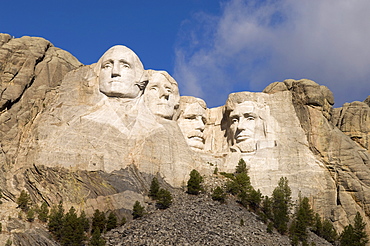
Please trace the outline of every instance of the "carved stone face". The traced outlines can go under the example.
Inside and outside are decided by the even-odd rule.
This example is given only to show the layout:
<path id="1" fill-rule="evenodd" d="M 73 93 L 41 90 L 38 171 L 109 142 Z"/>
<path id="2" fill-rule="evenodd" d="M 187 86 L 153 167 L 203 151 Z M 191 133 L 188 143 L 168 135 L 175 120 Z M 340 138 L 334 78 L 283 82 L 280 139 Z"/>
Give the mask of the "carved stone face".
<path id="1" fill-rule="evenodd" d="M 101 92 L 110 97 L 134 98 L 138 97 L 140 93 L 140 89 L 137 83 L 141 76 L 143 72 L 143 68 L 141 63 L 139 59 L 133 51 L 124 46 L 114 46 L 106 52 L 100 60 L 98 64 L 101 64 L 99 75 L 99 88 Z"/>
<path id="2" fill-rule="evenodd" d="M 256 110 L 255 106 L 253 102 L 247 101 L 239 104 L 236 104 L 234 110 L 230 112 L 230 129 L 234 140 L 234 144 L 239 148 L 241 152 L 252 152 L 256 150 L 255 132 L 256 128 L 256 122 L 259 116 L 255 114 Z"/>
<path id="3" fill-rule="evenodd" d="M 178 90 L 177 85 L 172 83 L 161 73 L 158 72 L 153 74 L 149 81 L 148 85 L 146 87 L 144 95 L 145 103 L 146 105 L 153 114 L 166 119 L 171 119 L 174 114 L 175 110 L 175 106 L 177 106 L 179 101 L 179 94 Z"/>
<path id="4" fill-rule="evenodd" d="M 187 143 L 192 149 L 197 150 L 202 150 L 204 147 L 204 139 L 203 132 L 205 127 L 206 111 L 200 104 L 195 102 L 196 103 L 186 104 L 182 113 L 177 121 L 180 128 L 182 132 L 186 139 Z"/>

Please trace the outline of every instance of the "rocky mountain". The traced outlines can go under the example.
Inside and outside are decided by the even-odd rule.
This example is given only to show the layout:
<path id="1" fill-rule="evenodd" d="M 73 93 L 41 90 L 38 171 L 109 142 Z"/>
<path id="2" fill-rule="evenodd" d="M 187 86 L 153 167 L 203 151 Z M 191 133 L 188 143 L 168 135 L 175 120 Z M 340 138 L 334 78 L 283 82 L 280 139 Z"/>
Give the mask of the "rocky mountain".
<path id="1" fill-rule="evenodd" d="M 137 55 L 125 46 L 113 46 L 94 64 L 84 65 L 69 53 L 53 46 L 50 42 L 42 38 L 31 37 L 13 38 L 7 34 L 0 35 L 0 186 L 3 195 L 0 216 L 3 230 L 17 238 L 20 234 L 28 238 L 44 237 L 29 223 L 14 222 L 19 211 L 15 202 L 21 191 L 26 190 L 35 205 L 44 201 L 50 206 L 62 200 L 66 208 L 73 206 L 91 216 L 95 209 L 116 211 L 121 216 L 129 217 L 135 200 L 145 204 L 150 183 L 153 177 L 157 177 L 163 185 L 177 189 L 184 186 L 192 169 L 197 169 L 203 176 L 211 176 L 216 166 L 219 171 L 233 172 L 239 160 L 243 158 L 247 164 L 252 185 L 264 195 L 270 195 L 281 177 L 287 177 L 295 201 L 301 195 L 309 198 L 314 210 L 323 217 L 331 220 L 338 231 L 353 222 L 356 212 L 360 213 L 370 227 L 370 171 L 369 166 L 370 144 L 370 96 L 363 102 L 346 103 L 340 108 L 333 108 L 334 98 L 329 89 L 310 80 L 288 80 L 272 83 L 260 93 L 245 92 L 231 93 L 224 106 L 209 109 L 203 100 L 180 95 L 176 81 L 165 71 L 146 70 Z M 0 241 L 7 238 L 9 234 L 0 234 Z"/>

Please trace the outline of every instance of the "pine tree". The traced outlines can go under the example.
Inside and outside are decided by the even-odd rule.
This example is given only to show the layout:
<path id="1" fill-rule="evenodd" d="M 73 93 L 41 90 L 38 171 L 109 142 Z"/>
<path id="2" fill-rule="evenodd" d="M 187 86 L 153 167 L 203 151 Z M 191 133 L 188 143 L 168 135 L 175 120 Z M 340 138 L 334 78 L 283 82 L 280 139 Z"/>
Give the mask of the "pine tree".
<path id="1" fill-rule="evenodd" d="M 213 173 L 215 175 L 219 174 L 218 173 L 218 167 L 216 166 Z"/>
<path id="2" fill-rule="evenodd" d="M 236 173 L 247 173 L 248 169 L 247 169 L 245 161 L 242 159 L 240 159 L 236 168 L 235 174 Z"/>
<path id="3" fill-rule="evenodd" d="M 351 225 L 346 226 L 344 230 L 340 236 L 340 245 L 345 245 L 352 246 L 356 245 L 357 246 L 365 246 L 369 240 L 365 230 L 366 224 L 363 220 L 363 219 L 359 212 L 357 212 L 354 221 L 354 225 L 350 224 Z"/>
<path id="4" fill-rule="evenodd" d="M 107 221 L 106 227 L 107 231 L 109 231 L 117 227 L 117 218 L 116 214 L 111 211 L 108 216 Z"/>
<path id="5" fill-rule="evenodd" d="M 322 237 L 323 229 L 322 221 L 320 215 L 317 213 L 316 212 L 314 219 L 314 221 L 312 231 L 317 235 L 321 237 Z"/>
<path id="6" fill-rule="evenodd" d="M 61 234 L 62 235 L 60 241 L 63 246 L 80 246 L 85 238 L 84 232 L 82 224 L 77 216 L 76 211 L 73 206 L 72 206 L 69 211 L 65 215 L 63 219 Z"/>
<path id="7" fill-rule="evenodd" d="M 88 218 L 87 218 L 84 210 L 82 210 L 81 214 L 80 212 L 79 222 L 80 222 L 82 226 L 84 231 L 87 232 L 89 231 L 90 227 L 90 223 Z"/>
<path id="8" fill-rule="evenodd" d="M 247 172 L 240 172 L 242 173 L 237 173 L 233 176 L 232 180 L 229 180 L 226 184 L 226 190 L 233 195 L 239 195 L 240 193 L 244 192 L 245 194 L 241 194 L 242 198 L 244 195 L 246 196 L 252 189 L 251 183 L 250 182 L 250 178 Z"/>
<path id="9" fill-rule="evenodd" d="M 289 211 L 291 204 L 291 190 L 289 186 L 288 187 L 288 182 L 287 178 L 281 177 L 279 181 L 278 186 L 274 189 L 272 197 L 273 203 L 272 202 L 273 214 L 273 218 L 274 226 L 278 231 L 279 233 L 284 234 L 287 232 L 289 219 Z"/>
<path id="10" fill-rule="evenodd" d="M 273 219 L 272 208 L 272 198 L 271 200 L 268 196 L 264 196 L 264 198 L 262 202 L 262 207 L 261 209 L 264 215 L 263 219 L 266 224 L 267 220 L 271 220 Z"/>
<path id="11" fill-rule="evenodd" d="M 321 237 L 322 237 L 328 241 L 328 242 L 333 243 L 336 241 L 338 236 L 336 230 L 334 228 L 333 224 L 327 219 L 325 219 L 322 224 L 322 232 Z"/>
<path id="12" fill-rule="evenodd" d="M 354 225 L 350 224 L 351 225 L 346 226 L 344 230 L 340 236 L 340 244 L 342 245 L 355 246 L 353 245 L 361 246 L 365 246 L 369 240 L 365 230 L 366 224 L 363 220 L 363 219 L 359 212 L 357 212 L 354 221 Z"/>
<path id="13" fill-rule="evenodd" d="M 159 184 L 158 180 L 155 176 L 152 180 L 149 192 L 149 196 L 153 198 L 155 201 L 157 198 L 157 197 L 159 190 L 160 187 Z"/>
<path id="14" fill-rule="evenodd" d="M 60 238 L 61 239 L 62 234 L 62 230 L 64 214 L 63 204 L 62 201 L 60 201 L 58 206 L 56 206 L 54 205 L 51 209 L 49 217 L 48 228 L 49 230 L 59 242 Z"/>
<path id="15" fill-rule="evenodd" d="M 142 217 L 144 214 L 144 207 L 142 206 L 141 205 L 139 201 L 136 201 L 133 207 L 133 211 L 132 214 L 134 219 L 136 219 Z"/>
<path id="16" fill-rule="evenodd" d="M 297 239 L 298 240 L 304 243 L 307 242 L 307 238 L 308 234 L 307 230 L 310 225 L 312 225 L 314 217 L 313 216 L 313 210 L 312 210 L 307 197 L 304 197 L 302 200 L 300 196 L 299 201 L 297 205 L 293 220 L 290 227 L 290 237 L 294 243 Z"/>
<path id="17" fill-rule="evenodd" d="M 219 186 L 218 186 L 213 190 L 212 195 L 212 199 L 216 201 L 219 201 L 220 203 L 224 203 L 226 198 L 226 194 L 223 189 Z"/>
<path id="18" fill-rule="evenodd" d="M 32 222 L 33 222 L 35 218 L 35 214 L 34 209 L 30 208 L 30 210 L 29 208 L 26 214 L 27 218 L 27 221 Z"/>
<path id="19" fill-rule="evenodd" d="M 41 206 L 38 214 L 38 219 L 43 222 L 47 222 L 49 210 L 47 203 L 44 201 Z"/>
<path id="20" fill-rule="evenodd" d="M 194 195 L 198 195 L 202 189 L 201 183 L 203 182 L 203 178 L 199 173 L 199 172 L 194 169 L 193 169 L 190 174 L 190 177 L 187 183 L 187 192 L 190 194 Z"/>
<path id="21" fill-rule="evenodd" d="M 11 237 L 9 237 L 6 242 L 5 245 L 6 246 L 11 246 L 12 244 L 12 240 L 9 238 Z"/>
<path id="22" fill-rule="evenodd" d="M 104 246 L 106 242 L 105 241 L 101 236 L 100 230 L 95 230 L 94 233 L 93 233 L 88 245 L 91 246 Z"/>
<path id="23" fill-rule="evenodd" d="M 121 221 L 120 222 L 120 226 L 121 226 L 125 225 L 127 221 L 126 217 L 122 217 Z"/>
<path id="24" fill-rule="evenodd" d="M 171 194 L 168 190 L 161 188 L 158 193 L 157 196 L 157 207 L 161 209 L 165 209 L 171 206 L 173 198 Z"/>
<path id="25" fill-rule="evenodd" d="M 92 229 L 91 233 L 93 234 L 95 230 L 99 230 L 101 234 L 104 231 L 106 227 L 106 220 L 104 212 L 100 212 L 100 210 L 98 209 L 96 209 L 93 215 L 92 222 Z"/>
<path id="26" fill-rule="evenodd" d="M 365 226 L 366 228 L 366 224 L 367 223 L 363 222 L 363 219 L 359 212 L 357 212 L 354 221 L 354 231 L 356 236 L 356 240 L 360 243 L 357 245 L 366 245 L 369 240 L 368 241 L 368 236 L 366 233 Z"/>
<path id="27" fill-rule="evenodd" d="M 30 197 L 28 193 L 24 190 L 22 190 L 20 194 L 20 195 L 17 200 L 18 208 L 19 208 L 24 211 L 28 211 L 31 201 L 30 203 Z"/>
<path id="28" fill-rule="evenodd" d="M 259 189 L 257 191 L 253 188 L 252 188 L 249 195 L 248 200 L 248 204 L 251 210 L 253 211 L 257 211 L 260 206 L 261 201 L 262 199 L 262 195 Z"/>
<path id="29" fill-rule="evenodd" d="M 347 226 L 346 226 L 340 236 L 340 245 L 343 246 L 356 246 L 359 244 L 357 244 L 354 232 L 354 229 L 352 225 L 350 224 Z"/>

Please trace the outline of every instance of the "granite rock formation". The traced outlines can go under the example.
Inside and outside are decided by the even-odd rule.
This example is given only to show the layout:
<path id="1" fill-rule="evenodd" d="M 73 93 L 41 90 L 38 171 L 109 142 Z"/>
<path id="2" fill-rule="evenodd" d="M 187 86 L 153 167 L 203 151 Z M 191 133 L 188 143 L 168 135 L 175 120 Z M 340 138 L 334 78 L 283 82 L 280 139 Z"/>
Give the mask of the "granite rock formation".
<path id="1" fill-rule="evenodd" d="M 90 214 L 96 209 L 118 211 L 129 216 L 133 203 L 137 200 L 144 203 L 151 179 L 156 175 L 162 184 L 178 188 L 184 186 L 192 169 L 196 169 L 206 176 L 212 174 L 216 165 L 219 171 L 232 172 L 241 157 L 246 161 L 253 186 L 261 190 L 264 195 L 270 195 L 282 176 L 287 177 L 295 200 L 299 194 L 309 197 L 315 211 L 332 221 L 339 231 L 352 221 L 358 210 L 370 226 L 370 201 L 369 136 L 370 120 L 369 97 L 363 102 L 349 103 L 338 109 L 333 109 L 334 97 L 329 89 L 310 80 L 288 80 L 272 83 L 262 93 L 240 92 L 231 94 L 223 107 L 207 108 L 203 100 L 186 96 L 180 97 L 177 82 L 165 71 L 146 70 L 137 55 L 126 46 L 113 46 L 95 64 L 83 65 L 69 53 L 55 47 L 44 39 L 31 37 L 13 38 L 6 34 L 0 34 L 0 187 L 3 191 L 3 201 L 9 209 L 0 213 L 0 222 L 15 212 L 14 202 L 22 189 L 26 189 L 34 203 L 45 201 L 50 205 L 63 200 L 66 206 L 73 206 Z M 9 226 L 8 232 L 15 231 Z"/>

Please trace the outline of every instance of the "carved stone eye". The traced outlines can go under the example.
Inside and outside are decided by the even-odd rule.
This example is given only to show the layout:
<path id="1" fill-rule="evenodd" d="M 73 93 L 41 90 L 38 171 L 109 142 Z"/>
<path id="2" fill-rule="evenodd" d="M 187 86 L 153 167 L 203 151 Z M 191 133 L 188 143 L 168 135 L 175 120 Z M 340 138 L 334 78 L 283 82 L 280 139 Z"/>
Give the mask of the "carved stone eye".
<path id="1" fill-rule="evenodd" d="M 112 68 L 112 64 L 110 63 L 106 63 L 104 64 L 103 64 L 102 68 L 105 69 Z"/>
<path id="2" fill-rule="evenodd" d="M 121 66 L 124 68 L 130 68 L 130 65 L 126 63 L 121 63 Z"/>

